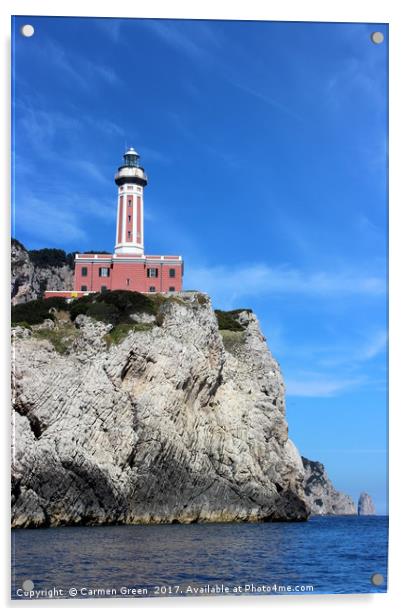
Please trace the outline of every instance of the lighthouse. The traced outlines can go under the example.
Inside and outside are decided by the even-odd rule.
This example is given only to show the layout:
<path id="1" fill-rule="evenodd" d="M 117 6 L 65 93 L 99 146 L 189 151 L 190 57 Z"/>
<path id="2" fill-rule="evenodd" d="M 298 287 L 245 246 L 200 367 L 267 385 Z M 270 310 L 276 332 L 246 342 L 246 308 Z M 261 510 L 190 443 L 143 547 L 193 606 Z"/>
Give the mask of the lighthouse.
<path id="1" fill-rule="evenodd" d="M 45 297 L 61 296 L 69 298 L 82 296 L 89 293 L 119 290 L 136 291 L 144 293 L 174 293 L 182 291 L 182 286 L 184 266 L 182 257 L 175 254 L 145 255 L 144 242 L 144 190 L 148 182 L 146 173 L 140 163 L 140 156 L 132 146 L 124 151 L 123 162 L 116 171 L 114 178 L 117 189 L 115 246 L 114 253 L 79 253 L 75 255 L 74 290 L 58 291 L 46 290 Z"/>
<path id="2" fill-rule="evenodd" d="M 135 255 L 144 255 L 144 237 L 143 194 L 144 188 L 147 184 L 147 177 L 144 170 L 139 163 L 139 155 L 132 146 L 124 154 L 124 163 L 119 167 L 115 176 L 115 182 L 118 187 L 115 254 L 120 255 L 130 254 Z"/>

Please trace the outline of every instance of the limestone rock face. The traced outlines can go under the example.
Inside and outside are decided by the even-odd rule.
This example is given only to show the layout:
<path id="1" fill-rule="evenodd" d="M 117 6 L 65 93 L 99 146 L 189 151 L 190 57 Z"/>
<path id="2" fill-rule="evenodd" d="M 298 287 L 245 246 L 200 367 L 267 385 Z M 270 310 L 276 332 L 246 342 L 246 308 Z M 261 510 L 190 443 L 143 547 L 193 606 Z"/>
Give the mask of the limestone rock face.
<path id="1" fill-rule="evenodd" d="M 313 515 L 356 515 L 356 510 L 355 505 L 350 496 L 336 490 L 327 475 L 323 464 L 319 462 L 309 460 L 303 457 L 302 458 L 304 469 L 304 490 L 307 503 Z"/>
<path id="2" fill-rule="evenodd" d="M 71 327 L 68 349 L 59 354 L 51 341 L 58 333 L 59 324 L 49 330 L 31 331 L 19 327 L 14 330 L 15 365 L 14 376 L 13 526 L 18 527 L 71 524 L 200 522 L 214 521 L 305 520 L 310 513 L 303 490 L 303 463 L 295 447 L 289 439 L 285 414 L 284 385 L 279 367 L 269 351 L 255 316 L 246 310 L 237 316 L 244 328 L 241 332 L 220 332 L 208 297 L 202 294 L 180 294 L 162 303 L 157 325 L 131 332 L 116 345 L 109 340 L 109 326 L 81 314 Z"/>
<path id="3" fill-rule="evenodd" d="M 27 302 L 41 297 L 46 289 L 53 290 L 57 290 L 72 289 L 73 283 L 73 271 L 67 264 L 59 267 L 37 267 L 31 260 L 28 251 L 18 242 L 12 240 L 11 249 L 11 298 L 12 304 L 17 304 Z"/>
<path id="4" fill-rule="evenodd" d="M 362 492 L 359 498 L 358 505 L 358 515 L 375 515 L 376 513 L 375 507 L 372 498 L 366 492 Z"/>

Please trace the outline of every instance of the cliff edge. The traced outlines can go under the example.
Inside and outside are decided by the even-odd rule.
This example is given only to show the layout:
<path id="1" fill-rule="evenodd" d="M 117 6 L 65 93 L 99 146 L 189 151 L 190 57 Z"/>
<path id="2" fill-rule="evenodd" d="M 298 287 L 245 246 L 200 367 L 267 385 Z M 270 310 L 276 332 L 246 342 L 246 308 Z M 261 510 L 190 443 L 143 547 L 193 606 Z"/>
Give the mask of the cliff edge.
<path id="1" fill-rule="evenodd" d="M 11 300 L 14 305 L 34 300 L 42 296 L 46 289 L 58 290 L 71 289 L 73 284 L 73 255 L 57 249 L 45 249 L 28 251 L 18 240 L 12 239 L 11 244 Z"/>
<path id="2" fill-rule="evenodd" d="M 13 386 L 14 396 L 13 506 L 12 521 L 14 527 L 47 526 L 78 524 L 305 520 L 310 513 L 303 487 L 304 468 L 300 456 L 289 438 L 285 412 L 284 385 L 279 367 L 269 351 L 256 316 L 247 310 L 234 311 L 230 317 L 236 325 L 235 330 L 221 330 L 208 296 L 200 293 L 184 293 L 174 296 L 160 296 L 158 309 L 154 315 L 137 312 L 126 325 L 110 324 L 97 318 L 81 313 L 73 319 L 67 312 L 53 308 L 51 318 L 40 324 L 13 328 L 14 360 Z"/>
<path id="3" fill-rule="evenodd" d="M 355 505 L 351 497 L 342 492 L 337 491 L 328 477 L 324 465 L 319 462 L 302 457 L 304 472 L 304 489 L 306 501 L 313 515 L 354 515 L 357 513 Z"/>

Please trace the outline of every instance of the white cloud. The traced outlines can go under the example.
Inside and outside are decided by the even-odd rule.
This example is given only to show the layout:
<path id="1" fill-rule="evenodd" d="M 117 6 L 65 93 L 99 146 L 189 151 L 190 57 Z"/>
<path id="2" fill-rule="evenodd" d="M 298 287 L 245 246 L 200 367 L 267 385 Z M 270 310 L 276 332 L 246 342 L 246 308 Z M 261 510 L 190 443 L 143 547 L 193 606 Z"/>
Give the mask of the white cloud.
<path id="1" fill-rule="evenodd" d="M 301 378 L 286 378 L 286 395 L 297 397 L 332 397 L 338 394 L 358 386 L 364 382 L 363 377 L 355 378 L 331 378 L 331 376 L 320 373 L 320 374 L 311 373 L 308 375 L 303 374 Z"/>
<path id="2" fill-rule="evenodd" d="M 21 199 L 22 205 L 18 207 L 14 221 L 13 236 L 18 238 L 20 234 L 20 227 L 27 234 L 47 243 L 52 247 L 71 241 L 84 241 L 87 237 L 84 228 L 77 213 L 72 208 L 64 207 L 59 207 L 60 204 L 56 204 L 51 197 L 47 199 L 40 198 L 33 195 L 26 195 Z"/>
<path id="3" fill-rule="evenodd" d="M 82 159 L 73 159 L 68 162 L 70 166 L 77 169 L 81 172 L 83 176 L 90 180 L 100 182 L 98 183 L 111 185 L 110 177 L 102 172 L 100 166 L 90 161 Z"/>
<path id="4" fill-rule="evenodd" d="M 85 90 L 94 90 L 96 81 L 95 78 L 105 82 L 110 85 L 114 85 L 121 82 L 116 72 L 109 66 L 71 52 L 68 54 L 65 49 L 53 40 L 44 40 L 40 50 L 42 57 L 41 61 L 44 67 L 51 65 L 57 70 L 57 74 L 65 79 L 68 87 L 77 86 Z"/>
<path id="5" fill-rule="evenodd" d="M 372 336 L 358 352 L 358 360 L 368 360 L 372 359 L 386 350 L 387 344 L 387 338 L 388 338 L 386 330 L 375 332 Z"/>
<path id="6" fill-rule="evenodd" d="M 187 267 L 186 277 L 193 288 L 199 288 L 213 296 L 223 298 L 229 298 L 231 302 L 241 298 L 262 295 L 273 294 L 320 296 L 368 295 L 375 296 L 384 295 L 386 288 L 385 280 L 379 276 L 350 270 L 334 271 L 306 271 L 285 266 L 278 266 L 272 267 L 265 264 L 254 264 L 250 265 L 201 267 L 191 265 Z"/>
<path id="7" fill-rule="evenodd" d="M 302 121 L 302 118 L 288 107 L 280 102 L 274 98 L 262 92 L 255 88 L 250 87 L 238 81 L 234 80 L 229 80 L 232 85 L 244 92 L 248 94 L 261 101 L 267 105 L 282 112 L 292 118 L 298 121 Z"/>

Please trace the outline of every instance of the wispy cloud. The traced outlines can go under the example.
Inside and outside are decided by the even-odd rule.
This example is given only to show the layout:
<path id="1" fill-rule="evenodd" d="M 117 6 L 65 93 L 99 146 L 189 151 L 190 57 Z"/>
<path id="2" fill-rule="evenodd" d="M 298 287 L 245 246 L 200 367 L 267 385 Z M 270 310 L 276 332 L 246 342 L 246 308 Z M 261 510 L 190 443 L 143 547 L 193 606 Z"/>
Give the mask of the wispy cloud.
<path id="1" fill-rule="evenodd" d="M 321 373 L 317 374 L 312 372 L 307 374 L 303 373 L 301 377 L 295 378 L 286 377 L 286 395 L 294 397 L 333 397 L 338 394 L 354 389 L 365 382 L 365 378 L 361 377 L 355 378 L 333 378 L 329 375 Z"/>
<path id="2" fill-rule="evenodd" d="M 351 36 L 355 36 L 357 42 L 356 53 L 350 52 L 353 44 L 349 38 L 345 43 L 348 50 L 348 56 L 342 59 L 335 72 L 332 71 L 325 85 L 326 101 L 331 108 L 338 109 L 347 101 L 351 101 L 353 96 L 362 94 L 378 105 L 382 112 L 386 107 L 386 88 L 382 80 L 386 75 L 386 69 L 381 70 L 386 60 L 385 47 L 376 46 L 370 41 L 371 27 L 363 25 L 362 29 L 356 28 Z M 366 43 L 363 54 L 359 43 L 363 36 Z M 351 33 L 348 28 L 347 36 Z"/>
<path id="3" fill-rule="evenodd" d="M 232 303 L 237 299 L 251 296 L 266 295 L 271 293 L 285 295 L 298 295 L 328 297 L 360 295 L 379 296 L 384 294 L 386 289 L 385 280 L 375 275 L 350 270 L 346 271 L 304 271 L 284 266 L 271 267 L 265 264 L 244 265 L 200 267 L 191 265 L 188 269 L 187 277 L 192 281 L 194 285 L 214 296 L 229 298 Z"/>
<path id="4" fill-rule="evenodd" d="M 41 55 L 41 61 L 44 66 L 50 65 L 57 70 L 57 75 L 63 78 L 68 86 L 74 85 L 85 90 L 93 90 L 98 80 L 112 86 L 118 84 L 120 80 L 116 72 L 112 67 L 89 58 L 73 53 L 68 54 L 64 48 L 52 39 L 44 40 L 39 52 Z"/>
<path id="5" fill-rule="evenodd" d="M 122 43 L 124 39 L 121 35 L 122 27 L 122 20 L 117 18 L 113 18 L 95 18 L 93 21 L 94 25 L 105 35 L 112 40 L 115 44 Z"/>
<path id="6" fill-rule="evenodd" d="M 299 121 L 303 120 L 290 107 L 282 103 L 274 97 L 243 81 L 237 76 L 234 63 L 228 63 L 221 52 L 228 45 L 219 29 L 214 30 L 212 26 L 204 23 L 197 23 L 193 25 L 194 38 L 172 22 L 167 22 L 159 20 L 147 20 L 144 25 L 162 40 L 173 48 L 209 67 L 221 72 L 228 83 L 265 104 Z M 194 88 L 189 84 L 186 88 L 190 91 Z M 247 58 L 247 53 L 244 49 L 244 57 Z M 192 95 L 197 95 L 195 90 Z"/>
<path id="7" fill-rule="evenodd" d="M 378 331 L 373 334 L 370 340 L 365 343 L 363 347 L 360 348 L 357 354 L 357 358 L 359 361 L 368 360 L 372 359 L 376 357 L 386 350 L 387 346 L 387 340 L 388 336 L 386 331 Z"/>
<path id="8" fill-rule="evenodd" d="M 33 107 L 30 103 L 21 100 L 17 106 L 18 115 L 17 120 L 21 133 L 30 143 L 37 153 L 43 156 L 48 156 L 53 150 L 53 148 L 61 147 L 62 143 L 66 144 L 66 139 L 72 140 L 81 126 L 80 120 L 74 116 L 57 111 L 52 111 Z"/>
<path id="9" fill-rule="evenodd" d="M 182 24 L 178 25 L 171 21 L 159 20 L 144 20 L 143 25 L 160 38 L 164 42 L 176 50 L 185 54 L 195 60 L 202 62 L 212 61 L 213 57 L 209 47 L 198 40 L 198 35 L 194 39 L 183 32 Z M 195 34 L 199 34 L 206 37 L 206 44 L 209 40 L 209 46 L 213 43 L 212 34 L 207 29 L 196 23 L 194 29 Z"/>
<path id="10" fill-rule="evenodd" d="M 44 241 L 47 244 L 51 243 L 53 248 L 56 236 L 65 243 L 72 241 L 84 241 L 87 237 L 77 212 L 73 208 L 63 207 L 57 207 L 53 198 L 43 198 L 30 194 L 25 194 L 22 200 L 23 206 L 19 207 L 14 222 L 15 227 L 14 232 L 16 237 L 21 236 L 20 230 L 23 230 L 25 234 L 38 240 Z"/>
<path id="11" fill-rule="evenodd" d="M 279 101 L 273 97 L 261 91 L 256 88 L 251 87 L 239 81 L 233 79 L 229 79 L 229 82 L 235 87 L 255 98 L 261 101 L 265 104 L 279 111 L 300 122 L 302 121 L 302 118 L 289 107 L 283 104 Z"/>
<path id="12" fill-rule="evenodd" d="M 83 159 L 72 159 L 68 162 L 71 167 L 80 171 L 83 176 L 93 181 L 96 181 L 102 184 L 111 185 L 111 181 L 109 175 L 104 174 L 101 170 L 100 166 L 91 161 Z"/>
<path id="13" fill-rule="evenodd" d="M 105 118 L 97 119 L 91 116 L 87 116 L 84 120 L 93 126 L 99 131 L 108 135 L 125 137 L 126 133 L 123 127 L 112 121 Z"/>

